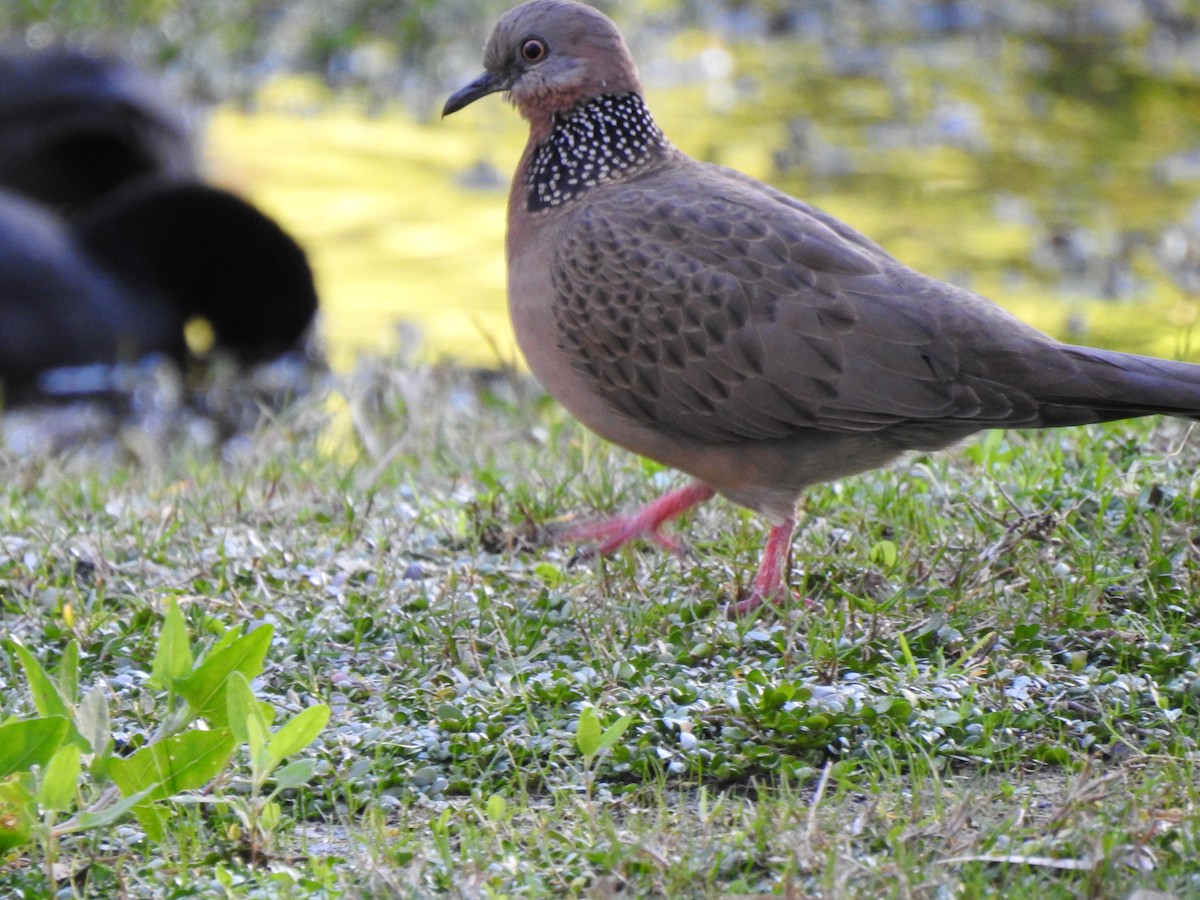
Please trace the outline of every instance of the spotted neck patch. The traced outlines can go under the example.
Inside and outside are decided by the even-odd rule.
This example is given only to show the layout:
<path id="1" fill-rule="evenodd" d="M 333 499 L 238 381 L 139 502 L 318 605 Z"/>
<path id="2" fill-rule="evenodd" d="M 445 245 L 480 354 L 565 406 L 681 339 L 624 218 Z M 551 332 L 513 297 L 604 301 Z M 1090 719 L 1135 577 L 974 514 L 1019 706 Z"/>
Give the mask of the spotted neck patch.
<path id="1" fill-rule="evenodd" d="M 576 199 L 592 187 L 616 179 L 665 154 L 670 145 L 637 94 L 602 95 L 576 108 L 566 115 L 556 115 L 553 130 L 534 152 L 527 171 L 527 210 L 532 213 L 557 207 Z"/>

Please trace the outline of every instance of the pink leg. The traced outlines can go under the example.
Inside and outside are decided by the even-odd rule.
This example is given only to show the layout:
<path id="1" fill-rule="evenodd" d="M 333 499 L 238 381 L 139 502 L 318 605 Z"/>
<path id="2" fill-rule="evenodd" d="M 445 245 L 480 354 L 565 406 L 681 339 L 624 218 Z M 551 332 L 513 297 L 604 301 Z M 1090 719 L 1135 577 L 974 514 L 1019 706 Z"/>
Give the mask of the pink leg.
<path id="1" fill-rule="evenodd" d="M 731 616 L 740 616 L 751 612 L 765 602 L 780 602 L 789 598 L 789 592 L 784 582 L 783 570 L 790 548 L 795 525 L 794 519 L 787 519 L 782 524 L 770 527 L 750 595 L 745 599 L 728 607 L 728 611 Z"/>
<path id="2" fill-rule="evenodd" d="M 567 529 L 561 537 L 568 542 L 598 542 L 596 547 L 581 554 L 584 558 L 594 553 L 608 555 L 631 540 L 641 537 L 649 537 L 661 546 L 676 554 L 683 553 L 682 546 L 678 540 L 661 533 L 660 529 L 665 522 L 712 498 L 716 492 L 709 485 L 696 481 L 672 491 L 656 499 L 636 513 Z"/>

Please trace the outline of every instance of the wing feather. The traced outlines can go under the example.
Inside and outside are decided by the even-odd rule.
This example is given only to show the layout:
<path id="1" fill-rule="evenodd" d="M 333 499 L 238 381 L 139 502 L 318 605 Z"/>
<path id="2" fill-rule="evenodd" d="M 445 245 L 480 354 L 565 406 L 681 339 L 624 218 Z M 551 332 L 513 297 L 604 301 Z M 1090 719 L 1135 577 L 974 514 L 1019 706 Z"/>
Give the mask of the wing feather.
<path id="1" fill-rule="evenodd" d="M 1038 405 L 1009 382 L 968 359 L 976 320 L 1005 314 L 973 308 L 988 302 L 908 270 L 858 233 L 796 200 L 715 167 L 698 169 L 710 191 L 695 190 L 697 169 L 648 177 L 611 191 L 597 191 L 561 228 L 551 275 L 556 292 L 554 312 L 559 340 L 611 406 L 645 423 L 702 442 L 783 439 L 801 430 L 874 431 L 913 422 L 966 419 L 980 427 L 1033 421 Z"/>

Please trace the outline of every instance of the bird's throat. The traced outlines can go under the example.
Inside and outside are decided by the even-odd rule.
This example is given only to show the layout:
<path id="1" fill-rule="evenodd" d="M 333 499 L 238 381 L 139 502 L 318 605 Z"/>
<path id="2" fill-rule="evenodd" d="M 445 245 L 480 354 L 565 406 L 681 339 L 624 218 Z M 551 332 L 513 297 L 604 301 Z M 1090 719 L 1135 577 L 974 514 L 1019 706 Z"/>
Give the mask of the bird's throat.
<path id="1" fill-rule="evenodd" d="M 603 95 L 578 106 L 565 115 L 555 115 L 551 131 L 536 147 L 529 160 L 526 176 L 526 209 L 533 214 L 573 202 L 598 185 L 623 178 L 668 154 L 671 146 L 652 118 L 638 93 Z"/>

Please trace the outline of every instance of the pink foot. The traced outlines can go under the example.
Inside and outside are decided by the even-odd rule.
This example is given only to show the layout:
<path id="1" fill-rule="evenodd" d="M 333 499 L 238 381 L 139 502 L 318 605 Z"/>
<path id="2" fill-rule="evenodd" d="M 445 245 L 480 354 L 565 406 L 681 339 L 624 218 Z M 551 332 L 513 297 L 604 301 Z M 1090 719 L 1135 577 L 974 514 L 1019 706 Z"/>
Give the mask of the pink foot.
<path id="1" fill-rule="evenodd" d="M 712 498 L 715 493 L 713 488 L 701 482 L 693 482 L 688 485 L 665 494 L 635 513 L 616 517 L 599 522 L 575 526 L 562 533 L 562 539 L 569 542 L 594 542 L 595 546 L 577 553 L 577 558 L 587 558 L 596 553 L 605 556 L 632 540 L 641 537 L 648 537 L 662 547 L 680 556 L 683 552 L 682 544 L 676 539 L 661 532 L 662 526 L 669 520 Z"/>
<path id="2" fill-rule="evenodd" d="M 740 617 L 756 609 L 764 603 L 780 604 L 792 600 L 793 596 L 784 583 L 783 570 L 790 549 L 795 523 L 794 519 L 787 519 L 782 524 L 770 527 L 750 595 L 739 602 L 731 604 L 725 609 L 730 617 Z"/>

